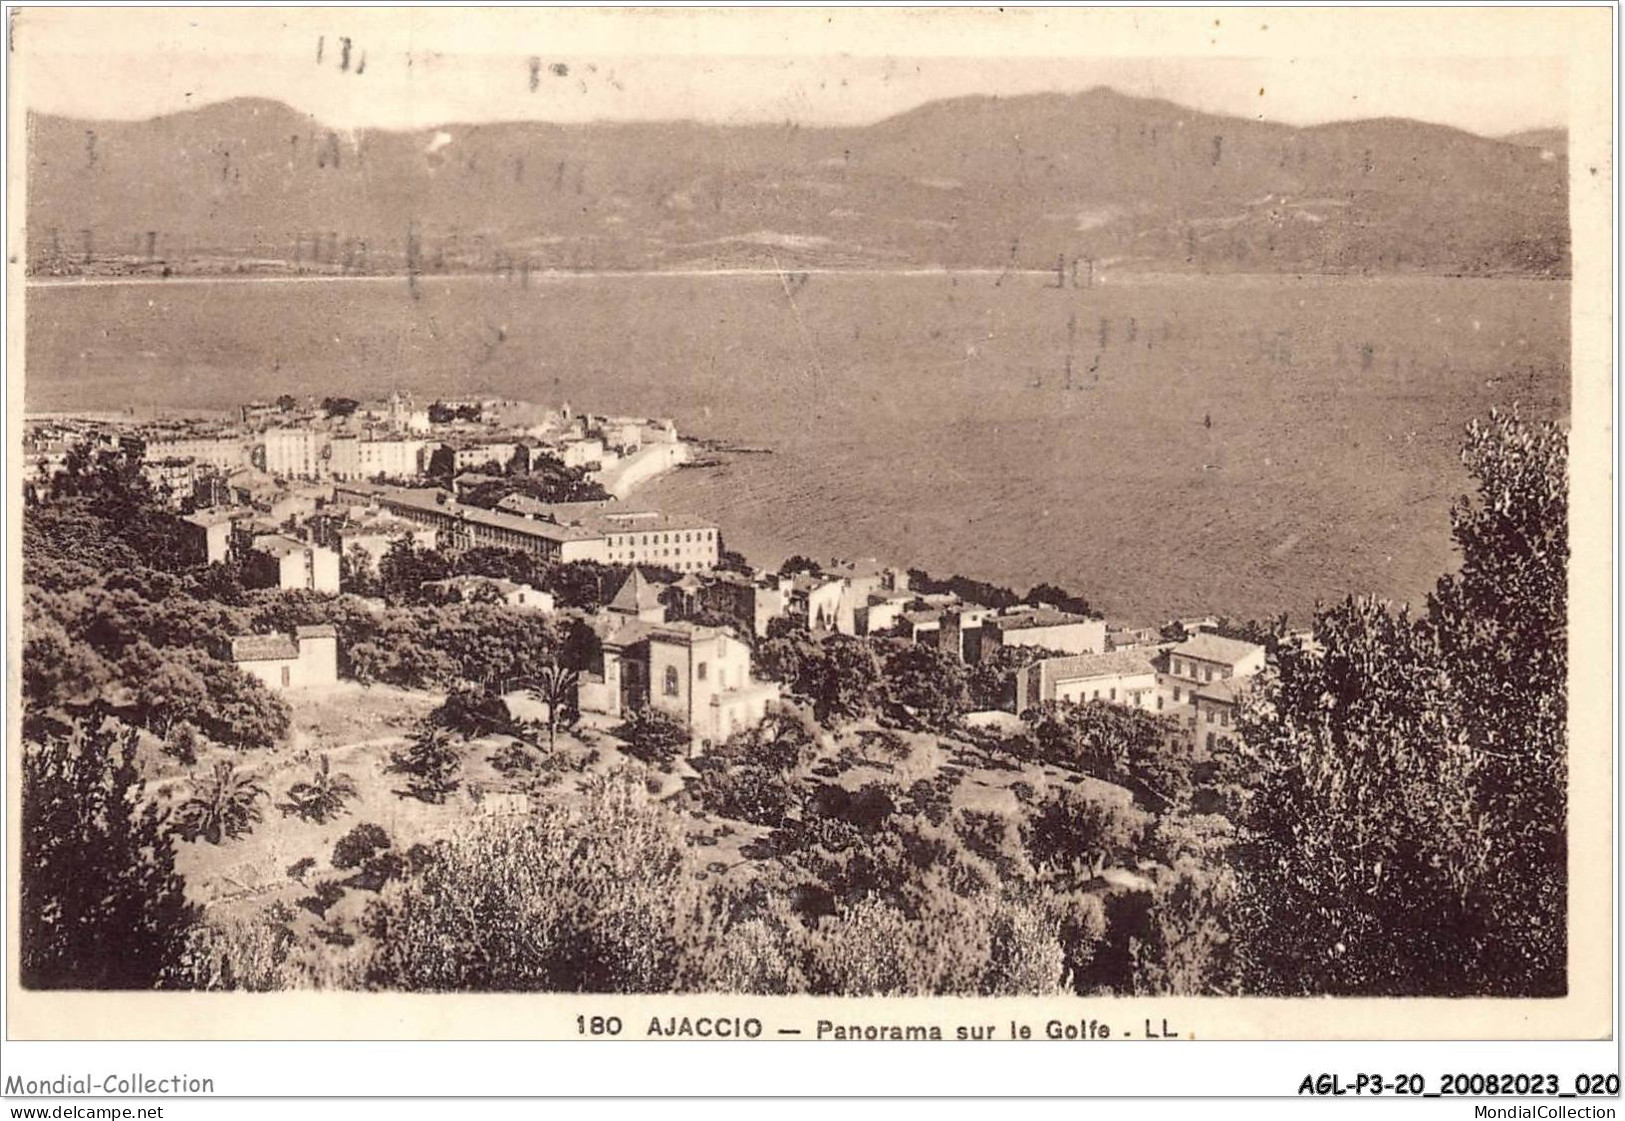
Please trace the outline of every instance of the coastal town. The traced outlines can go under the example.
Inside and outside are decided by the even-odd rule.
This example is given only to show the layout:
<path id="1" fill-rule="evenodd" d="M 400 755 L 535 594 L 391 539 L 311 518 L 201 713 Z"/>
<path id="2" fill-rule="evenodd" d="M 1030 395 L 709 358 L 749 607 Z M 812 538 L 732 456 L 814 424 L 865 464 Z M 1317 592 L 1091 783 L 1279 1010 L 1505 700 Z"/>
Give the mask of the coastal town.
<path id="1" fill-rule="evenodd" d="M 593 608 L 564 606 L 550 590 L 503 577 L 467 574 L 423 580 L 422 595 L 452 601 L 479 600 L 558 618 L 592 639 L 575 645 L 576 709 L 607 722 L 645 708 L 673 714 L 690 730 L 692 754 L 757 725 L 783 699 L 784 687 L 752 665 L 752 647 L 790 627 L 811 635 L 875 636 L 925 646 L 966 667 L 996 667 L 1006 704 L 965 714 L 968 726 L 998 728 L 1045 704 L 1098 702 L 1159 714 L 1189 747 L 1212 753 L 1229 742 L 1247 682 L 1265 666 L 1265 644 L 1221 632 L 1235 629 L 1217 616 L 1174 619 L 1157 626 L 1121 624 L 1040 595 L 1021 602 L 982 603 L 957 587 L 919 586 L 906 567 L 872 558 L 792 559 L 778 570 L 758 569 L 724 547 L 726 529 L 703 517 L 651 508 L 636 499 L 639 484 L 695 461 L 694 445 L 667 419 L 597 415 L 515 401 L 473 398 L 435 401 L 423 407 L 399 392 L 372 403 L 340 398 L 247 403 L 232 418 L 136 420 L 69 416 L 32 417 L 25 423 L 24 484 L 32 501 L 46 501 L 74 454 L 113 456 L 135 467 L 174 522 L 175 546 L 190 565 L 236 565 L 246 586 L 376 599 L 377 576 L 394 549 L 456 555 L 479 549 L 514 550 L 549 566 L 590 565 L 600 584 Z M 306 626 L 294 634 L 239 634 L 219 655 L 275 691 L 295 691 L 337 684 L 340 663 L 333 626 Z M 1274 640 L 1302 644 L 1312 639 L 1282 627 Z"/>
<path id="2" fill-rule="evenodd" d="M 1501 890 L 1459 891 L 1479 819 L 1434 809 L 1505 790 L 1502 816 L 1561 821 L 1562 711 L 1525 701 L 1562 690 L 1561 649 L 1543 639 L 1562 617 L 1562 547 L 1510 555 L 1501 540 L 1561 540 L 1565 436 L 1500 412 L 1468 428 L 1463 459 L 1481 483 L 1515 457 L 1528 467 L 1513 496 L 1457 505 L 1461 571 L 1441 576 L 1421 615 L 1353 594 L 1295 630 L 1286 617 L 1115 618 L 1090 601 L 1088 572 L 1020 589 L 923 569 L 909 556 L 743 556 L 723 520 L 649 500 L 665 471 L 708 470 L 736 450 L 680 431 L 674 421 L 491 398 L 414 400 L 397 392 L 382 400 L 277 398 L 211 418 L 32 414 L 23 439 L 23 730 L 27 784 L 24 983 L 39 988 L 1025 995 L 1478 992 L 1488 971 L 1503 970 L 1507 986 L 1550 993 L 1562 957 Z M 1395 957 L 1385 936 L 1353 945 L 1354 963 L 1304 950 L 1341 944 L 1351 893 L 1416 893 L 1426 904 L 1526 948 L 1510 967 L 1494 948 L 1430 943 Z M 1516 680 L 1482 673 L 1499 575 L 1509 554 L 1539 596 Z M 1528 760 L 1497 749 L 1463 764 L 1461 739 L 1500 744 L 1506 727 L 1554 748 Z M 152 931 L 110 956 L 64 936 L 63 914 L 79 929 Z M 1500 872 L 1561 888 L 1534 834 Z M 1356 826 L 1407 821 L 1404 846 L 1369 840 Z M 1348 873 L 1322 887 L 1327 860 Z"/>

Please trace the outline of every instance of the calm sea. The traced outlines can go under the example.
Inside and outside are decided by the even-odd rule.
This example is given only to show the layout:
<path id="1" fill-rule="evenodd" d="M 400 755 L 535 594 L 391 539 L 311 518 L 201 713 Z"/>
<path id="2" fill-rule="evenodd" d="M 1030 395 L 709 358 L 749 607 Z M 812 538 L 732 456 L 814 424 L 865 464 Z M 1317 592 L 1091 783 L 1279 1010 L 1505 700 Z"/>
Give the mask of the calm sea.
<path id="1" fill-rule="evenodd" d="M 31 410 L 136 408 L 213 409 L 272 395 L 488 394 L 674 417 L 683 431 L 772 452 L 730 455 L 722 466 L 677 472 L 641 491 L 652 503 L 718 517 L 728 542 L 762 564 L 790 554 L 868 556 L 1022 586 L 1044 579 L 1078 590 L 1116 617 L 1143 622 L 1206 609 L 1247 617 L 1286 610 L 1302 620 L 1316 601 L 1361 591 L 1415 601 L 1452 562 L 1447 509 L 1468 484 L 1457 457 L 1462 426 L 1494 406 L 1519 402 L 1529 415 L 1567 417 L 1569 387 L 1568 283 L 1515 280 L 1114 276 L 1090 289 L 1060 288 L 1041 275 L 768 275 L 429 279 L 413 293 L 403 280 L 173 282 L 32 287 L 28 293 L 26 406 Z"/>

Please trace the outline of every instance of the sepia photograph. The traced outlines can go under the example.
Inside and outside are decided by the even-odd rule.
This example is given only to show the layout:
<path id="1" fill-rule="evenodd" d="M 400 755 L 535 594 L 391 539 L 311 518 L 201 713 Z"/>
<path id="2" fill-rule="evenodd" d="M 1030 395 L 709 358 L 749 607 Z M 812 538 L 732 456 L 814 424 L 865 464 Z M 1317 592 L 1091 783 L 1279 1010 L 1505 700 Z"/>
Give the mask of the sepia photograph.
<path id="1" fill-rule="evenodd" d="M 842 12 L 846 50 L 790 46 L 819 10 L 709 12 L 712 24 L 783 33 L 701 41 L 682 10 L 596 12 L 637 32 L 593 52 L 548 29 L 595 16 L 536 9 L 11 9 L 9 985 L 40 1026 L 68 994 L 596 995 L 731 998 L 1011 998 L 1073 1009 L 1064 1038 L 1155 1033 L 1155 1019 L 1076 1016 L 1143 998 L 1275 998 L 1478 998 L 1531 1007 L 1614 987 L 1608 952 L 1612 848 L 1577 857 L 1570 768 L 1583 750 L 1610 809 L 1606 697 L 1583 744 L 1570 717 L 1573 660 L 1610 675 L 1606 589 L 1585 645 L 1571 632 L 1570 441 L 1580 395 L 1573 179 L 1573 106 L 1612 110 L 1557 54 L 1444 50 L 1447 28 L 1544 14 L 1459 7 L 1436 15 L 1437 57 L 1273 55 L 1220 36 L 1268 36 L 1275 9 L 1164 10 L 1147 50 L 1085 51 L 1084 16 L 1026 54 L 973 49 L 989 8 L 883 13 L 960 30 L 961 51 L 862 51 L 863 11 Z M 778 1033 L 882 1040 L 930 1018 L 843 1015 L 836 1001 Z M 706 1034 L 670 1003 L 630 1023 L 636 1038 Z M 1606 354 L 1590 366 L 1593 431 L 1613 409 Z M 614 1035 L 588 1004 L 569 1004 L 558 1035 Z M 1603 886 L 1577 927 L 1575 868 Z M 710 1033 L 751 1037 L 748 1019 L 714 1016 Z"/>

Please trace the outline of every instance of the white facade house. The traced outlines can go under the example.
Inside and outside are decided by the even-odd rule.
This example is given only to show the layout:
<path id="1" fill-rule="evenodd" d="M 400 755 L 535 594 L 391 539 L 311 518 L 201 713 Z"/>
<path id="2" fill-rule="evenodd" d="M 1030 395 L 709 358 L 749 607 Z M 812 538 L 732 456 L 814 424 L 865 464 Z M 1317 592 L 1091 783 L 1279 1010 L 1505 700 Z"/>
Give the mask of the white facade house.
<path id="1" fill-rule="evenodd" d="M 1016 709 L 1018 713 L 1048 701 L 1079 703 L 1098 701 L 1154 711 L 1161 707 L 1157 689 L 1157 672 L 1149 659 L 1137 653 L 1119 652 L 1044 659 L 1025 667 L 1017 672 Z"/>
<path id="2" fill-rule="evenodd" d="M 299 626 L 292 637 L 284 634 L 239 636 L 231 640 L 230 659 L 238 668 L 256 678 L 273 691 L 335 684 L 337 680 L 337 632 L 331 625 Z"/>

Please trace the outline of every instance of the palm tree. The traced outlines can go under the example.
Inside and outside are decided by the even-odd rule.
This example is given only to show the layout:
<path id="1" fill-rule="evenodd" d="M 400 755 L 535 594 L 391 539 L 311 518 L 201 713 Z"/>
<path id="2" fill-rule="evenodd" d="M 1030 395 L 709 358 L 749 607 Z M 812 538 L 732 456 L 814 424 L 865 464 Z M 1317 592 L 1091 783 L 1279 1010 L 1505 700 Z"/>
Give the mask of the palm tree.
<path id="1" fill-rule="evenodd" d="M 258 802 L 269 795 L 250 771 L 239 771 L 228 761 L 222 760 L 215 764 L 209 776 L 193 782 L 193 793 L 178 809 L 176 819 L 182 836 L 188 840 L 202 839 L 216 845 L 249 833 L 263 817 Z"/>
<path id="2" fill-rule="evenodd" d="M 359 794 L 356 783 L 348 773 L 331 771 L 329 756 L 322 754 L 309 780 L 293 784 L 287 791 L 287 800 L 280 807 L 284 815 L 293 814 L 319 825 L 346 812 L 346 803 Z"/>
<path id="3" fill-rule="evenodd" d="M 549 750 L 554 749 L 558 727 L 569 728 L 579 716 L 577 691 L 578 683 L 577 673 L 554 662 L 543 667 L 531 687 L 527 688 L 526 693 L 533 701 L 546 705 Z"/>

